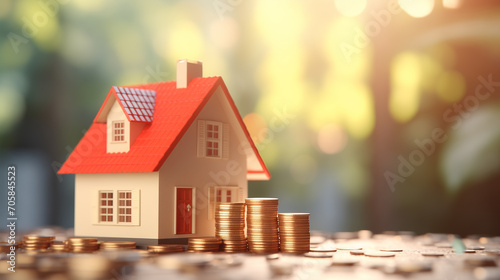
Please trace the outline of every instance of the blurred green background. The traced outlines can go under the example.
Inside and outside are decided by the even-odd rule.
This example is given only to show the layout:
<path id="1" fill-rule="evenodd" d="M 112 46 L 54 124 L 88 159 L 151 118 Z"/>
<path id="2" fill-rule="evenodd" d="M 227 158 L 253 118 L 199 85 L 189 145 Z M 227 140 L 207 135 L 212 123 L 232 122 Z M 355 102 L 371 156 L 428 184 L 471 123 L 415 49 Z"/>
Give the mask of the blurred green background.
<path id="1" fill-rule="evenodd" d="M 200 1 L 0 0 L 0 131 L 1 181 L 6 182 L 7 165 L 17 166 L 19 226 L 24 229 L 49 225 L 73 226 L 74 176 L 58 176 L 56 172 L 90 125 L 111 86 L 175 80 L 176 60 L 186 58 L 203 61 L 205 76 L 222 76 L 272 175 L 269 182 L 250 182 L 249 195 L 280 197 L 280 212 L 311 212 L 311 229 L 335 232 L 368 229 L 378 232 L 385 230 L 409 230 L 419 232 L 451 232 L 465 235 L 473 233 L 500 235 L 500 3 L 490 0 L 393 0 L 326 0 L 312 1 L 218 0 Z M 1 193 L 0 210 L 7 207 L 5 189 Z M 6 217 L 6 211 L 1 210 L 0 219 Z"/>

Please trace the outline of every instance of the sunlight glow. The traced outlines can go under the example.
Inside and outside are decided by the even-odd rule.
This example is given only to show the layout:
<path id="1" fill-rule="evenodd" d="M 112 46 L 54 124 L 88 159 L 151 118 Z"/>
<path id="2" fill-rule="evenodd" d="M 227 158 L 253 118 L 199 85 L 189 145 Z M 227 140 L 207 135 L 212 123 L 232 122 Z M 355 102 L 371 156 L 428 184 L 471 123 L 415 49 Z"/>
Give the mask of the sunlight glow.
<path id="1" fill-rule="evenodd" d="M 367 1 L 365 0 L 335 0 L 335 3 L 336 7 L 341 14 L 345 16 L 350 17 L 356 16 L 362 13 L 366 7 Z"/>
<path id="2" fill-rule="evenodd" d="M 443 0 L 443 5 L 445 8 L 454 9 L 459 8 L 462 4 L 462 0 Z"/>
<path id="3" fill-rule="evenodd" d="M 421 18 L 426 16 L 430 14 L 434 8 L 435 2 L 435 0 L 399 0 L 399 3 L 402 9 L 408 14 L 413 17 L 417 18 Z"/>
<path id="4" fill-rule="evenodd" d="M 420 88 L 422 77 L 421 73 L 420 56 L 411 52 L 405 52 L 396 56 L 391 65 L 391 90 L 390 103 L 389 105 L 392 116 L 399 122 L 405 122 L 414 117 L 419 108 Z"/>
<path id="5" fill-rule="evenodd" d="M 335 154 L 341 151 L 345 148 L 347 141 L 347 136 L 345 132 L 342 127 L 336 124 L 325 125 L 319 132 L 318 135 L 318 145 L 321 151 L 326 154 Z"/>

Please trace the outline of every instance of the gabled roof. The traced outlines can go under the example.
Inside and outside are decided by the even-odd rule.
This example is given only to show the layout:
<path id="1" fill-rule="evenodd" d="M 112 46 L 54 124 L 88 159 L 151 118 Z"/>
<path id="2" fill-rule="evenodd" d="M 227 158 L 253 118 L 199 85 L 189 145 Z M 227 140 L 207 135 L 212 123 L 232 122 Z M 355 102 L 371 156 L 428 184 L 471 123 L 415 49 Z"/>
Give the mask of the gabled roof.
<path id="1" fill-rule="evenodd" d="M 122 173 L 153 172 L 158 171 L 209 99 L 220 86 L 245 136 L 252 148 L 252 153 L 247 155 L 247 179 L 252 180 L 268 180 L 270 175 L 252 140 L 234 103 L 221 77 L 194 78 L 187 88 L 176 88 L 176 81 L 164 82 L 126 87 L 112 87 L 108 94 L 92 125 L 70 155 L 59 171 L 58 174 L 104 173 Z M 141 121 L 147 123 L 127 153 L 106 153 L 106 116 L 115 100 L 118 100 L 122 108 L 127 114 L 130 121 Z M 142 103 L 128 103 L 126 98 L 135 98 L 134 93 L 140 101 L 139 95 L 145 94 L 151 97 L 156 96 L 153 101 L 148 101 L 155 104 L 153 110 L 149 109 L 152 113 L 152 121 L 147 121 L 146 115 L 142 115 L 146 121 L 143 121 L 138 113 L 133 113 Z"/>

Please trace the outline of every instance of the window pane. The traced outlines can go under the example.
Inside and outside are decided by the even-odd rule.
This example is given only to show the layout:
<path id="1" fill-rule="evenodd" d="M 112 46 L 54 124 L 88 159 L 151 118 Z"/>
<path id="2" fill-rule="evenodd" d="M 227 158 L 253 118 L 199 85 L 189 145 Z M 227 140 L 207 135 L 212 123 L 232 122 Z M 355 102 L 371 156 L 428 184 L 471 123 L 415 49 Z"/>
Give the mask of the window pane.
<path id="1" fill-rule="evenodd" d="M 101 206 L 106 206 L 106 200 L 101 200 Z"/>
<path id="2" fill-rule="evenodd" d="M 112 208 L 108 208 L 107 213 L 109 214 L 113 214 L 113 209 Z"/>
<path id="3" fill-rule="evenodd" d="M 108 193 L 108 198 L 113 198 L 113 193 L 109 192 L 111 193 Z"/>
<path id="4" fill-rule="evenodd" d="M 131 192 L 127 192 L 126 195 L 126 197 L 130 199 L 131 197 Z"/>
<path id="5" fill-rule="evenodd" d="M 113 200 L 108 200 L 108 206 L 113 206 Z"/>
<path id="6" fill-rule="evenodd" d="M 119 208 L 119 214 L 125 214 L 125 212 L 123 208 Z"/>
<path id="7" fill-rule="evenodd" d="M 112 216 L 108 216 L 108 220 L 107 218 L 108 222 L 112 222 L 113 221 L 113 217 Z"/>
<path id="8" fill-rule="evenodd" d="M 131 206 L 131 200 L 127 200 L 126 202 L 126 206 Z"/>
<path id="9" fill-rule="evenodd" d="M 126 218 L 126 222 L 131 222 L 131 216 L 127 216 Z"/>
<path id="10" fill-rule="evenodd" d="M 121 198 L 125 198 L 125 193 L 121 192 L 119 194 L 120 199 Z"/>
<path id="11" fill-rule="evenodd" d="M 126 214 L 131 215 L 131 209 L 129 208 L 127 209 L 126 210 Z"/>
<path id="12" fill-rule="evenodd" d="M 124 216 L 120 216 L 119 218 L 119 222 L 124 222 L 125 218 L 124 220 Z"/>
<path id="13" fill-rule="evenodd" d="M 106 220 L 106 216 L 101 216 L 101 222 L 105 222 Z"/>

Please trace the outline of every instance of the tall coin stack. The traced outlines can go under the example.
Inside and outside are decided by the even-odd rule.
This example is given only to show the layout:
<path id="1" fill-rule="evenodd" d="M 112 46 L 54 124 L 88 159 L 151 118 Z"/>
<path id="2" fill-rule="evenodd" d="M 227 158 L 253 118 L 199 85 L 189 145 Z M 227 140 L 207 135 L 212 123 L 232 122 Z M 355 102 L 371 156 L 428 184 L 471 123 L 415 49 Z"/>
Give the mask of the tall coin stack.
<path id="1" fill-rule="evenodd" d="M 278 226 L 277 213 L 278 215 L 278 198 L 246 198 L 247 216 L 247 230 L 248 248 L 251 253 L 266 254 L 275 253 L 279 252 Z"/>
<path id="2" fill-rule="evenodd" d="M 221 203 L 216 206 L 215 221 L 215 231 L 216 236 L 221 238 L 223 243 L 223 250 L 228 253 L 245 252 L 247 251 L 247 241 L 245 235 L 245 203 Z"/>
<path id="3" fill-rule="evenodd" d="M 280 246 L 280 251 L 283 253 L 291 253 L 298 254 L 305 253 L 309 252 L 310 248 L 310 236 L 309 213 L 278 213 L 279 228 Z"/>

